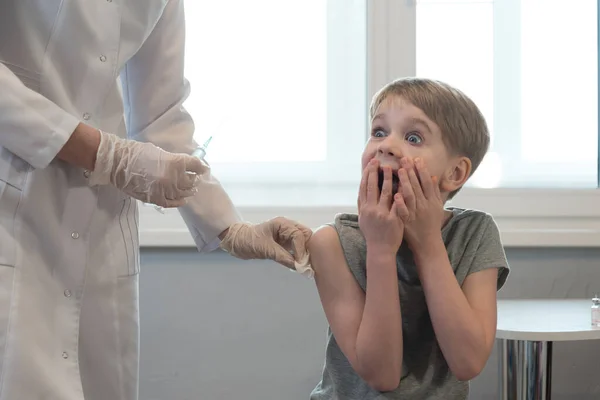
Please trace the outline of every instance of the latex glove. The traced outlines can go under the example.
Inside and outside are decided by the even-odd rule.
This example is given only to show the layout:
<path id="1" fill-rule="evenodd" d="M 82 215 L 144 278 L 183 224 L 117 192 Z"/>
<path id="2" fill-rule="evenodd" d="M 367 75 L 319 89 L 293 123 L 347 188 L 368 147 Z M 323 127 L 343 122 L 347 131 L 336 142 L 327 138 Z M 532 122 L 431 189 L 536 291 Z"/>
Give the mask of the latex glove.
<path id="1" fill-rule="evenodd" d="M 152 144 L 124 139 L 112 134 L 101 132 L 101 140 L 97 153 L 94 171 L 90 173 L 89 182 L 90 186 L 111 184 L 132 197 L 147 203 L 151 203 L 163 207 L 178 207 L 185 204 L 185 198 L 191 196 L 196 192 L 197 174 L 201 174 L 209 168 L 199 159 L 186 154 L 176 154 L 167 152 Z"/>
<path id="2" fill-rule="evenodd" d="M 237 223 L 230 226 L 219 247 L 238 259 L 269 259 L 277 262 L 291 269 L 295 269 L 296 262 L 300 263 L 306 262 L 308 255 L 306 245 L 312 234 L 310 229 L 294 221 L 282 217 L 278 217 L 259 224 Z"/>

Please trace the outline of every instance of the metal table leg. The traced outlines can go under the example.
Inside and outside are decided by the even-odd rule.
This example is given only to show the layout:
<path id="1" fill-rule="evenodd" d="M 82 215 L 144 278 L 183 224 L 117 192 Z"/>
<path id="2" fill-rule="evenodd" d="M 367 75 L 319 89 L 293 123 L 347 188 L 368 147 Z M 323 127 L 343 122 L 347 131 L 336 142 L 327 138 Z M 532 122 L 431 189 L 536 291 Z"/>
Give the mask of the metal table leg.
<path id="1" fill-rule="evenodd" d="M 499 386 L 500 400 L 551 400 L 551 394 L 552 342 L 536 341 L 524 341 L 500 339 L 499 354 L 499 367 L 500 379 Z"/>

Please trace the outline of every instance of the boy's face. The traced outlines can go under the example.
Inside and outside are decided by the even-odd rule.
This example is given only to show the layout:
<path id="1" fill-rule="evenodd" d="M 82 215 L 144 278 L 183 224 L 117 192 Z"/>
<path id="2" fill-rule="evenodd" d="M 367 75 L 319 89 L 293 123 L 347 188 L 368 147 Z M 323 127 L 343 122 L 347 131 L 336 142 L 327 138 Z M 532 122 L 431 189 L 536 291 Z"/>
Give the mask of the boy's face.
<path id="1" fill-rule="evenodd" d="M 371 123 L 370 137 L 362 156 L 362 169 L 364 170 L 370 160 L 375 158 L 380 162 L 380 166 L 390 166 L 394 172 L 394 192 L 396 192 L 398 183 L 396 174 L 401 165 L 401 159 L 407 157 L 412 164 L 415 158 L 421 158 L 424 162 L 432 176 L 436 176 L 440 184 L 440 193 L 446 198 L 447 194 L 459 188 L 466 180 L 470 171 L 470 162 L 464 157 L 457 157 L 451 156 L 443 140 L 440 128 L 419 109 L 399 96 L 389 96 L 381 104 L 376 111 Z"/>

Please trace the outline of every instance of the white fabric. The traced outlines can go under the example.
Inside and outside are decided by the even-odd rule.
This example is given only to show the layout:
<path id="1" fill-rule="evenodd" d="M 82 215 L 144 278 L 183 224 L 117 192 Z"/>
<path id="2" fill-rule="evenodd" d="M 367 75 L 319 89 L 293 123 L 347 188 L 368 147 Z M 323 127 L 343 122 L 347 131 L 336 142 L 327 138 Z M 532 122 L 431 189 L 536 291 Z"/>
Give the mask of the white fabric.
<path id="1" fill-rule="evenodd" d="M 303 258 L 298 262 L 297 260 L 295 263 L 295 270 L 302 275 L 310 279 L 314 278 L 314 271 L 312 268 L 310 261 L 310 254 L 307 252 Z"/>
<path id="2" fill-rule="evenodd" d="M 169 151 L 190 153 L 198 145 L 192 141 L 193 123 L 181 106 L 190 89 L 183 76 L 184 22 L 182 0 L 97 0 L 17 0 L 0 1 L 0 400 L 105 400 L 132 400 L 138 398 L 138 275 L 139 271 L 137 203 L 111 186 L 89 187 L 84 171 L 55 160 L 55 156 L 80 120 L 105 131 L 153 143 Z M 202 252 L 218 247 L 218 234 L 239 218 L 220 184 L 207 172 L 200 177 L 199 193 L 180 211 Z M 123 100 L 117 77 L 122 79 Z"/>

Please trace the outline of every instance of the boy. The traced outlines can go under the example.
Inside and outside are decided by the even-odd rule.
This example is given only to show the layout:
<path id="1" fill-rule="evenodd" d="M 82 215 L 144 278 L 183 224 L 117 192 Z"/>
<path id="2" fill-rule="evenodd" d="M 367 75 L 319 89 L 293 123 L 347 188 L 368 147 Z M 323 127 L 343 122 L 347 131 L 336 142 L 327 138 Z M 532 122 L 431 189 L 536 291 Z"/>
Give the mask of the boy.
<path id="1" fill-rule="evenodd" d="M 319 295 L 330 326 L 322 379 L 310 396 L 312 400 L 337 399 L 349 400 L 400 399 L 467 399 L 468 381 L 479 374 L 485 365 L 494 343 L 496 326 L 496 291 L 502 287 L 508 275 L 508 267 L 497 227 L 491 216 L 479 211 L 444 207 L 445 202 L 456 194 L 480 164 L 489 146 L 489 135 L 485 120 L 475 104 L 461 92 L 446 84 L 431 80 L 412 78 L 394 81 L 375 95 L 370 109 L 372 130 L 362 157 L 363 175 L 359 192 L 358 215 L 338 214 L 333 224 L 322 227 L 313 234 L 309 247 Z"/>

